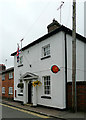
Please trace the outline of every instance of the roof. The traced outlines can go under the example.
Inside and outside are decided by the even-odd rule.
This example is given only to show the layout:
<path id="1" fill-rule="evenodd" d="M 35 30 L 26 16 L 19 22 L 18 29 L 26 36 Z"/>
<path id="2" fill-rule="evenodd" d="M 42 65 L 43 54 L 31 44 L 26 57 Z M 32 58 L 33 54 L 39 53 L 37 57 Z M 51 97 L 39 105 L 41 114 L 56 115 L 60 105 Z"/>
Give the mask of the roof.
<path id="1" fill-rule="evenodd" d="M 13 71 L 14 71 L 14 67 L 12 67 L 2 72 L 2 74 L 7 73 Z"/>
<path id="2" fill-rule="evenodd" d="M 72 30 L 71 30 L 68 28 L 62 25 L 62 26 L 58 28 L 53 31 L 49 32 L 51 33 L 46 34 L 38 39 L 34 41 L 26 46 L 22 48 L 22 52 L 23 51 L 32 46 L 33 46 L 38 43 L 45 40 L 50 37 L 61 31 L 66 32 L 64 33 L 68 34 L 72 36 Z M 76 38 L 84 42 L 85 44 L 86 42 L 86 38 L 83 36 L 77 33 L 76 34 Z M 16 55 L 16 53 L 18 52 L 15 52 L 10 55 L 12 56 Z"/>

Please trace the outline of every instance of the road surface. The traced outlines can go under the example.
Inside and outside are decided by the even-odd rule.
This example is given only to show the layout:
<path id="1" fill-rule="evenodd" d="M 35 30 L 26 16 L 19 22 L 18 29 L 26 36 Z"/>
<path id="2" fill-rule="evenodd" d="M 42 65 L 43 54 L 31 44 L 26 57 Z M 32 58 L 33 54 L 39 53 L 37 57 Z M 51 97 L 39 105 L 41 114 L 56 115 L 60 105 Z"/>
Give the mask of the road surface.
<path id="1" fill-rule="evenodd" d="M 0 109 L 2 106 L 2 118 L 40 118 L 38 119 L 43 118 L 48 118 L 50 117 L 42 115 L 32 112 L 28 111 L 18 108 L 7 105 L 0 103 Z"/>

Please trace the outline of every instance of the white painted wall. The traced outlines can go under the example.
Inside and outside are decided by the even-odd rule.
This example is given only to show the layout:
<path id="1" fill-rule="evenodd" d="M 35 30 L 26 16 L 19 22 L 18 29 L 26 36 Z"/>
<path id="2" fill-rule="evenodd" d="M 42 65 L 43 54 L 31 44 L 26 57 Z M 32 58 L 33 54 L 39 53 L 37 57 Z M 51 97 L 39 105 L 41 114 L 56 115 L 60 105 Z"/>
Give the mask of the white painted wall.
<path id="1" fill-rule="evenodd" d="M 20 74 L 24 74 L 28 71 L 35 74 L 39 76 L 39 80 L 43 83 L 42 76 L 50 75 L 51 77 L 51 99 L 45 99 L 40 97 L 43 95 L 44 95 L 43 90 L 43 84 L 42 85 L 37 87 L 37 95 L 38 93 L 37 103 L 43 105 L 59 108 L 65 108 L 65 88 L 64 71 L 64 42 L 63 38 L 64 34 L 61 32 L 57 34 L 33 46 L 22 52 L 23 58 L 23 66 L 21 67 L 17 67 L 16 56 L 14 58 L 14 75 L 15 73 L 14 80 L 14 90 L 18 88 L 16 86 L 18 83 L 18 79 L 20 78 Z M 42 54 L 42 47 L 48 44 L 49 44 L 50 44 L 50 49 L 51 57 L 43 60 L 41 60 Z M 59 72 L 56 74 L 52 73 L 51 70 L 51 66 L 55 64 L 58 65 L 60 68 L 60 72 Z M 13 99 L 21 101 L 24 99 L 22 97 L 18 96 L 17 97 Z M 29 65 L 30 64 L 32 65 L 31 69 Z M 29 50 L 29 54 L 28 52 Z"/>
<path id="2" fill-rule="evenodd" d="M 76 40 L 76 80 L 79 81 L 84 81 L 84 71 L 85 73 L 84 66 L 84 47 L 85 43 L 77 39 Z M 68 65 L 67 63 L 68 71 L 68 82 L 72 81 L 72 37 L 69 35 L 67 35 L 67 59 Z"/>
<path id="3" fill-rule="evenodd" d="M 26 72 L 30 72 L 35 74 L 39 76 L 39 80 L 42 82 L 42 86 L 38 86 L 37 89 L 37 104 L 48 106 L 49 106 L 62 109 L 65 108 L 66 103 L 65 98 L 65 62 L 65 45 L 64 34 L 63 32 L 59 32 L 51 37 L 25 50 L 20 54 L 23 55 L 23 66 L 21 67 L 17 67 L 16 56 L 14 56 L 14 91 L 17 90 L 18 79 L 20 78 L 20 74 L 22 75 L 26 73 Z M 77 75 L 76 77 L 78 81 L 84 80 L 84 47 L 84 43 L 78 40 L 77 41 Z M 71 81 L 72 81 L 72 37 L 69 35 L 67 35 L 67 52 L 68 70 L 68 82 Z M 46 99 L 40 97 L 44 95 L 43 88 L 43 79 L 42 77 L 47 75 L 50 75 L 51 77 L 51 99 Z M 43 60 L 41 60 L 42 54 L 42 47 L 48 44 L 49 44 L 50 44 L 50 49 L 51 57 Z M 58 65 L 60 69 L 60 71 L 56 74 L 52 73 L 51 70 L 51 66 L 55 64 Z M 24 101 L 24 97 L 17 96 L 16 99 L 14 96 L 14 100 Z M 32 67 L 29 66 L 31 63 Z"/>

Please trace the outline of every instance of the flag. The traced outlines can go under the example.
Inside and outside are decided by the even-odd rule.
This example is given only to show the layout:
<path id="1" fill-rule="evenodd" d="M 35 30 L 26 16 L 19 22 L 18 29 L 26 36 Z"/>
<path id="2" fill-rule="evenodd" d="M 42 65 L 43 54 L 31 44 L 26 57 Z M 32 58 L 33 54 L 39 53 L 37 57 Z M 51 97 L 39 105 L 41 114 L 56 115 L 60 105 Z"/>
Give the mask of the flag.
<path id="1" fill-rule="evenodd" d="M 19 62 L 19 55 L 20 51 L 19 48 L 19 44 L 16 45 L 18 45 L 17 52 L 17 62 Z"/>

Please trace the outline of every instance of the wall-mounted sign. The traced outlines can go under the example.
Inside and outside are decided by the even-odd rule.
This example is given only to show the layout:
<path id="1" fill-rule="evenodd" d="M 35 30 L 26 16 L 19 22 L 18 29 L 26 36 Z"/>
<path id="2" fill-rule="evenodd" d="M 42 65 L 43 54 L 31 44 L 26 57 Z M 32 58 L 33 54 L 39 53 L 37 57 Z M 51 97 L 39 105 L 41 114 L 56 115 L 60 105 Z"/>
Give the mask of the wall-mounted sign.
<path id="1" fill-rule="evenodd" d="M 51 67 L 51 71 L 54 73 L 56 73 L 61 70 L 57 67 L 59 66 L 54 65 Z"/>

